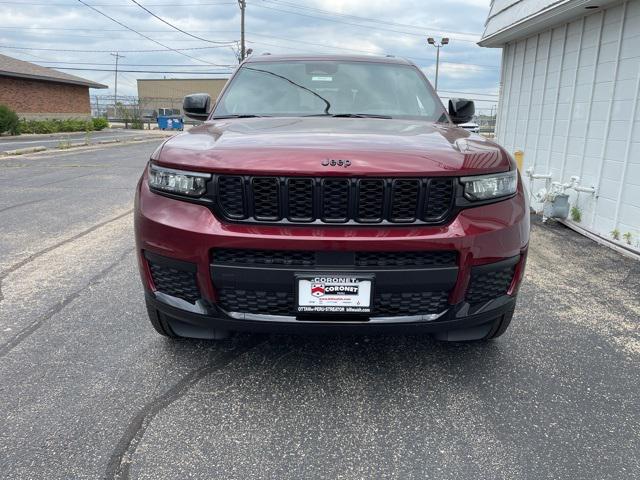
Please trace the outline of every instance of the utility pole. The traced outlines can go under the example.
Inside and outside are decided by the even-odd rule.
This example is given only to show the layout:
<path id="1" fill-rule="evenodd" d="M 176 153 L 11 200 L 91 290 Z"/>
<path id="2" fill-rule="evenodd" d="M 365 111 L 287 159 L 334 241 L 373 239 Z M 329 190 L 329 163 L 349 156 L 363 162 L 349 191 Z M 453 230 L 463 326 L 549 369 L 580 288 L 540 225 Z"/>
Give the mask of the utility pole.
<path id="1" fill-rule="evenodd" d="M 117 52 L 115 53 L 110 53 L 111 56 L 115 57 L 115 82 L 114 103 L 114 115 L 116 115 L 117 104 L 117 100 L 118 78 L 118 64 L 119 58 L 125 58 L 125 56 L 121 55 Z"/>
<path id="2" fill-rule="evenodd" d="M 436 64 L 435 85 L 435 90 L 437 93 L 438 87 L 439 64 L 440 48 L 449 43 L 449 38 L 443 37 L 439 43 L 435 41 L 431 36 L 427 40 L 429 44 L 437 48 Z"/>
<path id="3" fill-rule="evenodd" d="M 239 5 L 241 14 L 241 34 L 240 57 L 240 63 L 244 60 L 246 55 L 245 34 L 245 18 L 246 0 L 238 0 Z"/>

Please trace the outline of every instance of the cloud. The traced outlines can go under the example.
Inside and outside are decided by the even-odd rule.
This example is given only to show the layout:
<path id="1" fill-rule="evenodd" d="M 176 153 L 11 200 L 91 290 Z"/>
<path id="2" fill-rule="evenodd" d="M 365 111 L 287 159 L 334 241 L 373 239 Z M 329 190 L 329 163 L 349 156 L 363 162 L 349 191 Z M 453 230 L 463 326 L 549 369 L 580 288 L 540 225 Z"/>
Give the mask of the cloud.
<path id="1" fill-rule="evenodd" d="M 392 54 L 408 58 L 433 77 L 436 50 L 426 44 L 426 36 L 449 35 L 452 41 L 443 52 L 441 65 L 441 84 L 452 90 L 481 91 L 498 89 L 500 52 L 494 49 L 483 49 L 472 43 L 483 30 L 490 0 L 304 0 L 255 0 L 248 2 L 246 14 L 247 44 L 256 53 L 309 53 Z M 207 67 L 207 63 L 237 65 L 232 47 L 221 47 L 189 37 L 168 27 L 127 0 L 104 0 L 96 7 L 124 24 L 174 48 L 208 48 L 182 52 L 203 61 L 198 61 L 170 51 L 139 53 L 125 51 L 161 49 L 158 45 L 71 0 L 61 6 L 57 0 L 48 6 L 22 4 L 0 3 L 0 46 L 1 53 L 41 64 L 112 70 L 113 58 L 108 52 L 124 52 L 119 80 L 119 94 L 136 95 L 136 78 L 167 77 L 171 78 L 196 76 L 191 74 L 161 73 L 128 73 L 123 70 L 194 71 L 221 71 L 218 67 Z M 235 0 L 142 0 L 143 4 L 159 16 L 200 37 L 217 41 L 237 41 L 239 37 L 239 11 Z M 63 70 L 113 86 L 113 72 Z M 49 48 L 54 50 L 15 50 L 5 46 Z M 91 65 L 52 63 L 43 62 L 95 62 Z M 77 50 L 105 50 L 94 54 Z M 44 0 L 31 0 L 33 4 L 45 4 Z M 146 65 L 183 65 L 155 67 Z M 356 17 L 368 17 L 370 22 Z M 322 13 L 330 10 L 334 15 Z"/>

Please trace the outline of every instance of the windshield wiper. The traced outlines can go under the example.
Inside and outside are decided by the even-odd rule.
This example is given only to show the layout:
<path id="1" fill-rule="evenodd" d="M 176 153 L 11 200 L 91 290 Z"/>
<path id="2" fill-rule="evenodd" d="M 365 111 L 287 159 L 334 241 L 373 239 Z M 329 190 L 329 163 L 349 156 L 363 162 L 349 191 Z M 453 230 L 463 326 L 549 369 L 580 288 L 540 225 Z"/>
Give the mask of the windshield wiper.
<path id="1" fill-rule="evenodd" d="M 332 117 L 337 118 L 372 118 L 387 119 L 391 119 L 394 117 L 387 115 L 370 114 L 364 113 L 340 113 L 331 115 Z"/>
<path id="2" fill-rule="evenodd" d="M 258 118 L 265 117 L 264 115 L 246 114 L 231 114 L 229 115 L 225 115 L 215 116 L 211 118 L 214 119 L 218 119 L 237 118 Z"/>
<path id="3" fill-rule="evenodd" d="M 305 90 L 315 96 L 321 100 L 325 103 L 325 108 L 324 112 L 326 115 L 331 107 L 330 102 L 326 99 L 311 89 L 297 83 L 290 79 L 286 77 L 267 70 L 250 67 L 243 67 L 245 69 L 263 73 L 268 74 L 286 81 L 301 89 Z"/>

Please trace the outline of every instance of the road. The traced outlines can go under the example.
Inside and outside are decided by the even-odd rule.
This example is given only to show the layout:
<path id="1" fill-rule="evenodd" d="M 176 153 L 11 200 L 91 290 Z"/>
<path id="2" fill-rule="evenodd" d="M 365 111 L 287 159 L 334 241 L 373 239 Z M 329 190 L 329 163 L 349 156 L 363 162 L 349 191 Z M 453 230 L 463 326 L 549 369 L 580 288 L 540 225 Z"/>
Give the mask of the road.
<path id="1" fill-rule="evenodd" d="M 88 138 L 85 132 L 78 132 L 62 134 L 42 135 L 38 135 L 4 136 L 0 137 L 0 153 L 17 149 L 41 146 L 49 148 L 55 148 L 62 142 L 66 142 L 75 143 L 88 141 L 89 144 L 95 144 L 101 141 L 121 139 L 122 140 L 130 138 L 143 136 L 146 133 L 138 130 L 107 129 L 102 131 L 90 132 Z"/>
<path id="2" fill-rule="evenodd" d="M 640 301 L 640 265 L 557 225 L 534 224 L 527 272 L 514 322 L 505 336 L 490 344 L 442 344 L 425 337 L 310 337 L 239 335 L 221 342 L 173 341 L 158 336 L 147 322 L 134 256 L 131 209 L 134 185 L 156 143 L 148 142 L 84 151 L 57 152 L 0 160 L 0 284 L 0 468 L 3 478 L 38 479 L 122 478 L 153 479 L 347 478 L 514 479 L 634 479 L 640 470 Z"/>

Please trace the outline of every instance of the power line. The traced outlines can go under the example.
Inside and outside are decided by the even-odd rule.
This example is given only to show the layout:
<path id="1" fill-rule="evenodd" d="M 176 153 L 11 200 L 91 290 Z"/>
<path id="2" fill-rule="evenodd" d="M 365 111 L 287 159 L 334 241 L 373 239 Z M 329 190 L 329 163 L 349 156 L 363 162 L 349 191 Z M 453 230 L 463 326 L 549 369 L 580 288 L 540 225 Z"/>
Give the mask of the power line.
<path id="1" fill-rule="evenodd" d="M 423 31 L 431 30 L 437 32 L 445 32 L 455 34 L 467 35 L 480 37 L 483 34 L 475 32 L 463 32 L 448 30 L 438 30 L 440 27 L 414 25 L 382 20 L 350 14 L 346 14 L 328 10 L 301 5 L 290 2 L 279 0 L 262 0 L 272 4 L 277 4 L 291 8 L 318 12 L 327 15 L 369 22 L 417 29 Z"/>
<path id="2" fill-rule="evenodd" d="M 192 71 L 163 71 L 141 70 L 126 70 L 118 69 L 118 72 L 127 73 L 146 73 L 169 74 L 178 74 L 201 75 L 228 75 L 231 73 L 227 71 L 225 72 L 210 71 L 212 72 Z M 115 72 L 114 69 L 83 68 L 71 67 L 61 67 L 53 66 L 47 68 L 53 68 L 59 70 L 82 71 L 110 72 Z"/>
<path id="3" fill-rule="evenodd" d="M 276 36 L 274 36 L 252 33 L 252 36 L 270 38 L 299 44 L 303 44 L 328 48 L 344 51 L 349 51 L 361 53 L 380 55 L 386 55 L 391 54 L 395 56 L 402 57 L 413 60 L 433 62 L 431 58 L 407 56 L 394 54 L 393 52 L 378 52 L 370 50 L 358 49 L 351 48 L 340 46 L 324 44 Z M 462 62 L 452 62 L 442 61 L 440 63 L 480 67 L 494 69 L 498 69 L 501 67 L 495 65 L 477 64 Z M 292 47 L 267 43 L 260 41 L 249 41 L 250 43 L 281 48 L 286 48 L 291 49 Z M 295 50 L 306 51 L 303 49 L 297 49 Z"/>
<path id="4" fill-rule="evenodd" d="M 138 67 L 174 67 L 197 68 L 211 68 L 206 65 L 196 65 L 174 64 L 132 64 L 120 63 L 119 65 L 123 66 Z M 38 64 L 48 64 L 71 65 L 81 65 L 104 66 L 109 66 L 113 64 L 109 63 L 87 62 L 54 61 L 48 61 L 39 61 Z"/>
<path id="5" fill-rule="evenodd" d="M 100 50 L 74 49 L 49 48 L 43 47 L 20 47 L 16 46 L 0 45 L 0 48 L 3 48 L 11 50 L 26 50 L 43 51 L 66 52 L 97 53 L 109 53 L 113 51 L 113 49 L 109 50 Z M 204 50 L 227 47 L 225 46 L 196 47 L 180 48 L 170 49 L 179 53 L 179 51 Z M 128 50 L 118 49 L 119 52 L 124 53 L 141 53 L 164 52 L 168 50 L 164 49 Z M 230 64 L 210 64 L 215 66 L 230 67 Z"/>
<path id="6" fill-rule="evenodd" d="M 46 3 L 42 2 L 4 1 L 0 1 L 0 4 L 14 5 L 25 6 L 23 5 L 32 6 L 49 6 L 47 7 L 55 6 L 79 8 L 75 3 L 62 3 L 52 2 Z M 199 7 L 204 6 L 233 5 L 236 3 L 233 2 L 224 1 L 226 2 L 199 3 L 181 4 L 168 3 L 160 4 L 148 4 L 147 7 L 180 7 L 195 6 Z M 135 5 L 116 4 L 108 3 L 94 3 L 93 6 L 120 8 L 136 8 Z"/>
<path id="7" fill-rule="evenodd" d="M 500 96 L 497 94 L 489 94 L 485 93 L 469 92 L 453 91 L 445 90 L 440 90 L 440 93 L 444 93 L 451 94 L 451 93 L 456 94 L 468 95 L 481 96 L 486 96 L 498 98 Z"/>
<path id="8" fill-rule="evenodd" d="M 156 14 L 135 0 L 131 0 L 133 3 L 152 16 L 172 28 L 192 38 L 210 43 L 217 44 L 231 44 L 231 42 L 227 42 L 215 41 L 203 38 L 188 32 L 167 21 Z"/>
<path id="9" fill-rule="evenodd" d="M 290 11 L 292 10 L 285 10 L 271 6 L 260 4 L 255 4 L 251 6 L 302 16 L 318 19 L 325 21 L 345 24 L 362 28 L 372 28 L 369 26 L 337 19 L 333 19 L 305 13 Z M 378 30 L 386 31 L 410 36 L 425 37 L 424 33 L 409 32 L 386 28 L 381 27 L 377 27 Z M 459 38 L 450 36 L 458 41 L 467 42 L 475 44 L 478 41 Z M 444 29 L 443 32 L 447 33 Z"/>
<path id="10" fill-rule="evenodd" d="M 80 3 L 84 5 L 92 10 L 116 23 L 125 28 L 143 37 L 150 41 L 163 47 L 168 50 L 173 51 L 181 55 L 195 60 L 200 62 L 205 63 L 216 66 L 220 66 L 210 62 L 197 58 L 178 50 L 164 44 L 144 34 L 139 32 L 110 16 L 98 9 L 87 3 L 83 0 L 76 0 Z"/>

